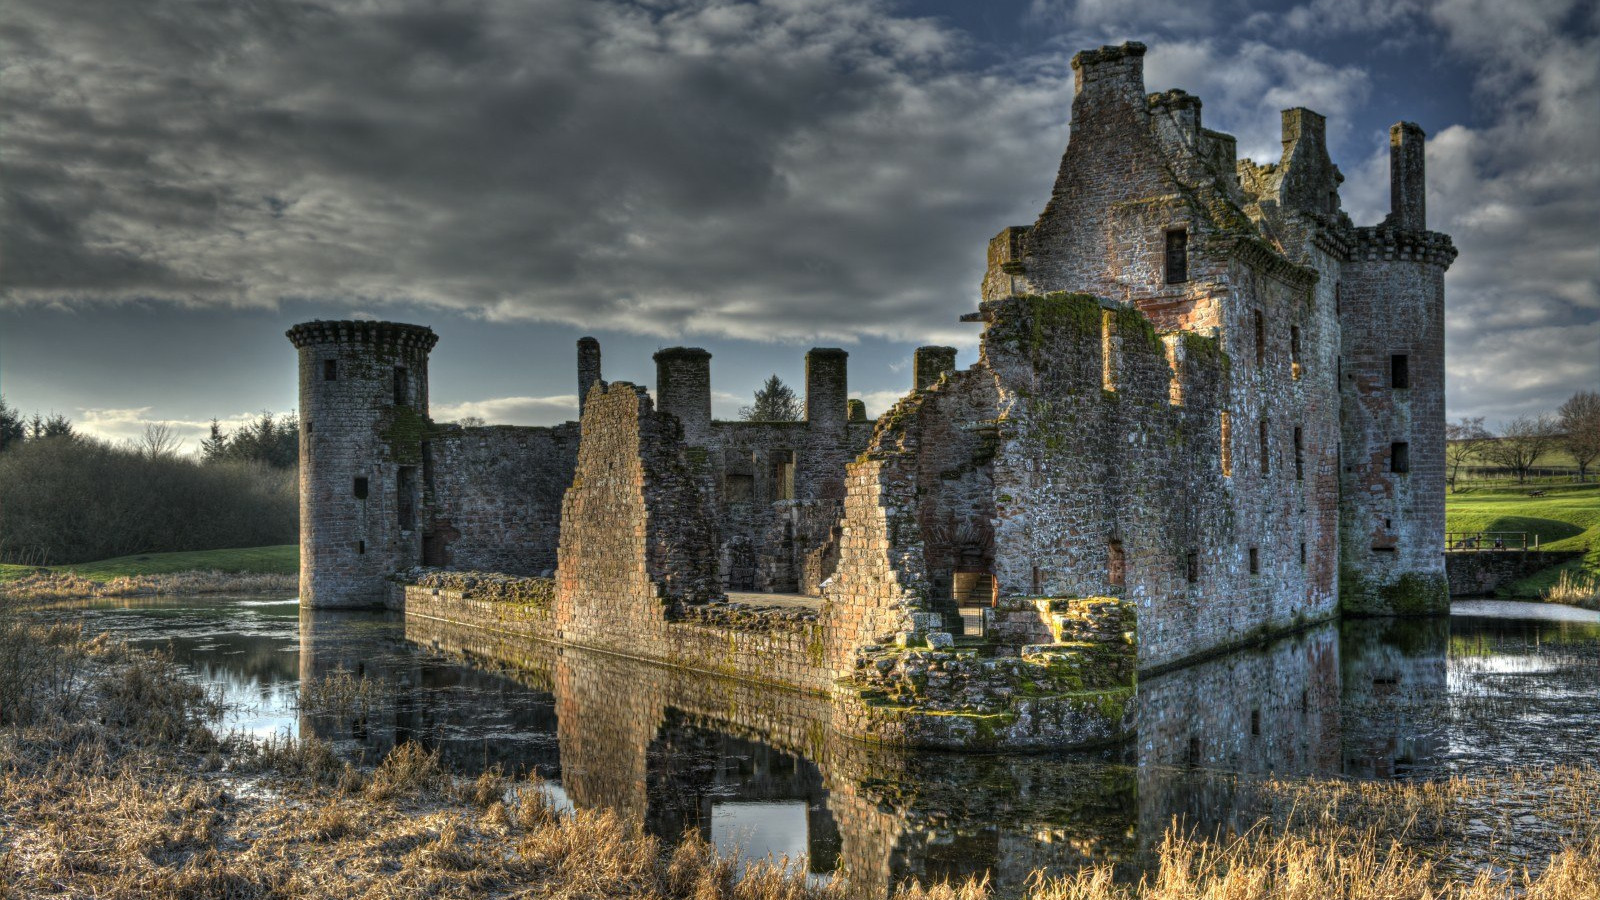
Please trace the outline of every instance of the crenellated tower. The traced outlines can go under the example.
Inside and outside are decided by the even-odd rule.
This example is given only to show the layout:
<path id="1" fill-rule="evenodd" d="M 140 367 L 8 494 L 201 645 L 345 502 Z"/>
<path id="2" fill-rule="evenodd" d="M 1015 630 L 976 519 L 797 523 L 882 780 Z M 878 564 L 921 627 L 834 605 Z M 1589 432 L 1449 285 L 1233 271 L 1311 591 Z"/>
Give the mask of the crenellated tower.
<path id="1" fill-rule="evenodd" d="M 1439 613 L 1448 609 L 1448 589 L 1444 571 L 1445 438 L 1444 275 L 1457 254 L 1449 236 L 1427 230 L 1425 210 L 1424 133 L 1418 125 L 1402 122 L 1390 128 L 1392 212 L 1380 225 L 1353 229 L 1349 260 L 1344 264 L 1337 303 L 1342 341 L 1340 390 L 1342 439 L 1340 477 L 1341 605 L 1345 612 L 1382 615 Z"/>
<path id="2" fill-rule="evenodd" d="M 388 576 L 421 561 L 423 489 L 431 474 L 425 440 L 429 429 L 427 359 L 438 337 L 427 327 L 379 321 L 313 321 L 294 326 L 286 334 L 299 352 L 300 601 L 304 608 L 322 609 L 376 607 L 388 601 Z"/>

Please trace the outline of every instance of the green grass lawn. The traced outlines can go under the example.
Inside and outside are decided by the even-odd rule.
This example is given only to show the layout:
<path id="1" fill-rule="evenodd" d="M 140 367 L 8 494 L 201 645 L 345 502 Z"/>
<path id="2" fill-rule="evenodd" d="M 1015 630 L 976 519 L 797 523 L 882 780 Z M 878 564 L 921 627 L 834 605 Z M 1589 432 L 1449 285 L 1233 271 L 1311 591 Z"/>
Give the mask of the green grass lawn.
<path id="1" fill-rule="evenodd" d="M 1529 498 L 1527 487 L 1475 488 L 1447 495 L 1447 531 L 1493 531 L 1526 532 L 1538 536 L 1540 549 L 1557 550 L 1589 549 L 1587 558 L 1564 567 L 1600 573 L 1600 485 L 1540 486 L 1546 496 Z M 1556 582 L 1562 567 L 1555 567 L 1516 584 L 1511 592 L 1518 596 L 1535 596 Z"/>
<path id="2" fill-rule="evenodd" d="M 97 581 L 104 581 L 123 576 L 162 574 L 195 571 L 217 571 L 227 573 L 268 574 L 295 574 L 298 570 L 298 545 L 290 545 L 201 551 L 140 554 L 93 562 L 47 567 L 53 571 L 69 572 Z M 35 571 L 35 566 L 0 565 L 0 581 L 13 580 Z"/>

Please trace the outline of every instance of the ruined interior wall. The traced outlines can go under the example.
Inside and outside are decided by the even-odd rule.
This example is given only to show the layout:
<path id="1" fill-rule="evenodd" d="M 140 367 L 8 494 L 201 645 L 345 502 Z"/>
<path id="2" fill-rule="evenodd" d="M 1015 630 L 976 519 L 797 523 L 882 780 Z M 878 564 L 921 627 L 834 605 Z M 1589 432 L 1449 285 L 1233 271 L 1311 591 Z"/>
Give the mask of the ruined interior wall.
<path id="1" fill-rule="evenodd" d="M 720 553 L 725 589 L 743 591 L 797 592 L 818 595 L 821 581 L 831 575 L 837 555 L 837 526 L 842 514 L 845 465 L 865 448 L 872 432 L 872 424 L 833 422 L 830 427 L 817 427 L 807 422 L 717 422 L 712 423 L 709 452 L 710 478 L 720 513 Z M 789 454 L 793 462 L 791 499 L 783 500 L 784 487 L 777 482 L 779 454 Z"/>
<path id="2" fill-rule="evenodd" d="M 424 542 L 424 564 L 529 575 L 547 573 L 557 565 L 562 496 L 571 483 L 578 452 L 578 426 L 574 423 L 545 428 L 500 426 L 476 428 L 450 427 L 434 431 L 425 450 L 431 461 L 424 467 L 427 501 Z"/>
<path id="3" fill-rule="evenodd" d="M 964 371 L 954 372 L 929 386 L 919 410 L 917 427 L 921 430 L 916 460 L 919 496 L 917 516 L 922 536 L 925 569 L 929 584 L 928 608 L 941 616 L 940 628 L 960 634 L 962 624 L 959 607 L 967 602 L 987 607 L 993 597 L 969 597 L 959 602 L 953 594 L 956 572 L 982 575 L 974 589 L 990 583 L 994 568 L 996 510 L 993 465 L 998 439 L 996 429 L 997 397 L 993 372 L 980 366 Z"/>
<path id="4" fill-rule="evenodd" d="M 1445 476 L 1444 443 L 1444 330 L 1443 275 L 1454 250 L 1445 251 L 1449 239 L 1426 232 L 1416 236 L 1364 228 L 1353 259 L 1344 267 L 1341 298 L 1342 368 L 1341 601 L 1346 612 L 1415 614 L 1440 611 L 1448 603 L 1443 560 Z M 1392 355 L 1406 354 L 1410 388 L 1392 386 Z M 1409 472 L 1394 472 L 1393 444 L 1408 444 Z"/>

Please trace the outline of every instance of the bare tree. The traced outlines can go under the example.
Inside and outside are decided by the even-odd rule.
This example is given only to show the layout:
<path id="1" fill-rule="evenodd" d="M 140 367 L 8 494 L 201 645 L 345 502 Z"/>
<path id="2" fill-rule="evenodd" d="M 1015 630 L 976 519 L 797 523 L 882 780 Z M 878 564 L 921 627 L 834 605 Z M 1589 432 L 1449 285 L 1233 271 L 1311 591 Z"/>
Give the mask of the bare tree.
<path id="1" fill-rule="evenodd" d="M 1580 481 L 1586 480 L 1588 467 L 1600 454 L 1600 393 L 1589 391 L 1579 391 L 1566 401 L 1558 411 L 1559 423 L 1563 433 L 1561 443 L 1578 466 Z"/>
<path id="2" fill-rule="evenodd" d="M 143 433 L 134 443 L 136 451 L 144 458 L 152 461 L 176 456 L 182 442 L 168 423 L 147 423 Z"/>
<path id="3" fill-rule="evenodd" d="M 1463 417 L 1459 422 L 1446 422 L 1446 439 L 1447 483 L 1451 492 L 1455 492 L 1460 472 L 1471 461 L 1479 458 L 1485 447 L 1494 440 L 1494 435 L 1484 426 L 1484 417 Z"/>
<path id="4" fill-rule="evenodd" d="M 1482 450 L 1483 457 L 1515 473 L 1519 483 L 1523 483 L 1536 462 L 1556 445 L 1559 432 L 1554 419 L 1548 415 L 1523 415 L 1512 419 L 1505 426 L 1499 439 L 1488 443 Z"/>
<path id="5" fill-rule="evenodd" d="M 455 424 L 459 425 L 465 428 L 486 426 L 486 421 L 483 417 L 470 415 L 464 416 L 456 420 Z"/>

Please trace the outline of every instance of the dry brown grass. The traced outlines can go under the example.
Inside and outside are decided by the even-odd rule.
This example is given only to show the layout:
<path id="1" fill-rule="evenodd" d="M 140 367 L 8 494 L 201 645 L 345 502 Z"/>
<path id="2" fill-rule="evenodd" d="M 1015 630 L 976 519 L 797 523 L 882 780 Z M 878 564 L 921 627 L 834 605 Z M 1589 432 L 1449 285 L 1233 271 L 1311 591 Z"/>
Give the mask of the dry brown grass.
<path id="1" fill-rule="evenodd" d="M 1563 569 L 1556 583 L 1542 595 L 1545 601 L 1576 606 L 1593 610 L 1600 610 L 1600 576 L 1568 569 Z"/>
<path id="2" fill-rule="evenodd" d="M 65 572 L 37 572 L 11 581 L 0 581 L 0 600 L 32 603 L 93 598 L 164 595 L 192 595 L 214 593 L 261 594 L 274 593 L 292 595 L 298 588 L 297 578 L 293 575 L 204 571 L 126 576 L 100 581 Z"/>
<path id="3" fill-rule="evenodd" d="M 57 666 L 18 694 L 28 714 L 0 728 L 0 897 L 194 898 L 513 897 L 558 900 L 839 900 L 850 892 L 844 878 L 819 889 L 780 865 L 740 866 L 697 839 L 670 848 L 607 809 L 557 815 L 536 780 L 511 781 L 495 770 L 472 780 L 452 778 L 434 755 L 413 744 L 402 744 L 371 771 L 352 767 L 319 740 L 218 741 L 206 726 L 215 721 L 215 704 L 179 677 L 169 661 L 61 631 L 11 623 L 5 645 L 27 644 L 43 650 L 2 664 Z M 1564 775 L 1572 789 L 1552 792 L 1544 804 L 1574 838 L 1536 875 L 1452 877 L 1422 847 L 1451 842 L 1470 822 L 1472 803 L 1550 788 L 1547 774 L 1486 784 L 1463 780 L 1434 785 L 1287 782 L 1265 787 L 1273 813 L 1266 822 L 1240 837 L 1211 841 L 1170 830 L 1160 850 L 1158 867 L 1142 885 L 1115 885 L 1109 867 L 1034 880 L 1031 900 L 1232 900 L 1432 897 L 1438 900 L 1500 900 L 1518 895 L 1536 900 L 1600 897 L 1600 840 L 1594 831 L 1600 776 L 1589 768 Z M 977 900 L 987 889 L 979 883 L 904 887 L 910 900 Z M 0 684 L 17 670 L 0 669 Z"/>

